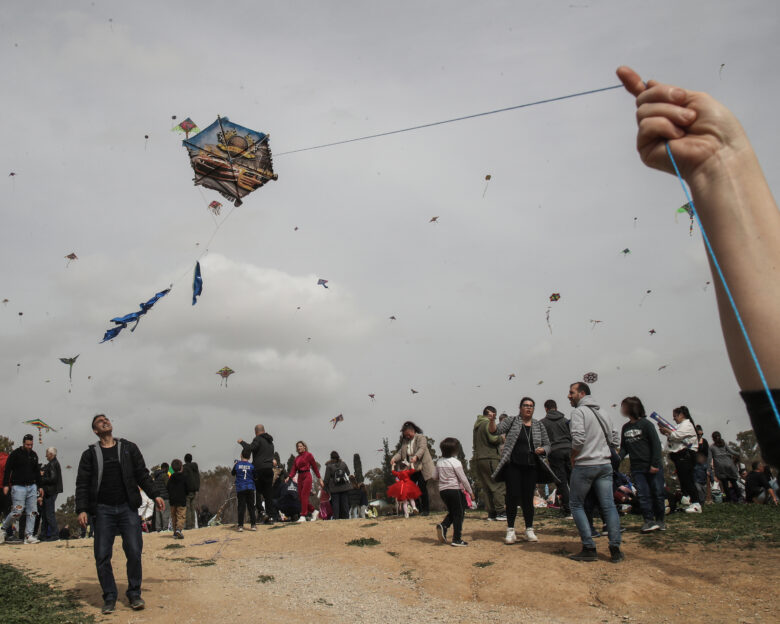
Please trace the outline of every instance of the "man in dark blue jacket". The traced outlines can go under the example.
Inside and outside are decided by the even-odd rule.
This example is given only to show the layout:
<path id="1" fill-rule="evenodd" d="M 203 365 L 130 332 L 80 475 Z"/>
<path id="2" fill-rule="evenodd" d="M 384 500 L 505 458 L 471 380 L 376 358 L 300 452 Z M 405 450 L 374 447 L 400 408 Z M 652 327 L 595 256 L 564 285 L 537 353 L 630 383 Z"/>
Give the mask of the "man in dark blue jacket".
<path id="1" fill-rule="evenodd" d="M 108 418 L 101 414 L 94 417 L 92 423 L 93 432 L 98 436 L 99 442 L 90 446 L 81 456 L 76 483 L 76 509 L 80 525 L 86 527 L 88 520 L 88 512 L 92 516 L 95 535 L 94 551 L 98 576 L 103 593 L 104 604 L 101 612 L 107 614 L 114 611 L 117 598 L 117 589 L 111 563 L 114 539 L 117 534 L 121 535 L 127 562 L 128 587 L 127 595 L 131 609 L 142 610 L 145 604 L 141 597 L 142 568 L 141 557 L 143 543 L 140 517 L 137 510 L 141 505 L 140 486 L 150 498 L 155 498 L 158 509 L 163 509 L 165 504 L 145 465 L 144 459 L 138 447 L 132 442 L 119 438 L 113 438 L 113 428 Z"/>

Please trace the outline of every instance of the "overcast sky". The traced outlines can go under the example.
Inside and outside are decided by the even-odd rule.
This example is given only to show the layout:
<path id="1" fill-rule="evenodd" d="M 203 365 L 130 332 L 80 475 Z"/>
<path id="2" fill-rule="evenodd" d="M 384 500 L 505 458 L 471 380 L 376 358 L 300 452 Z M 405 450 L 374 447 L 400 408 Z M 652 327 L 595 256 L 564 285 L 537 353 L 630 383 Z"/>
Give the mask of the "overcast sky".
<path id="1" fill-rule="evenodd" d="M 708 91 L 734 109 L 749 133 L 773 188 L 779 187 L 778 10 L 776 2 L 564 2 L 232 2 L 226 10 L 211 2 L 5 2 L 0 10 L 0 101 L 3 147 L 0 151 L 0 298 L 10 299 L 0 310 L 0 431 L 19 443 L 30 418 L 42 418 L 59 430 L 43 439 L 59 448 L 69 492 L 80 452 L 94 439 L 88 423 L 98 411 L 111 416 L 117 434 L 139 443 L 149 465 L 192 452 L 202 468 L 233 463 L 237 437 L 251 438 L 253 424 L 264 422 L 284 459 L 302 437 L 320 462 L 334 448 L 347 458 L 360 451 L 365 469 L 378 465 L 382 436 L 395 442 L 401 422 L 411 418 L 438 441 L 451 434 L 470 446 L 473 418 L 487 403 L 514 414 L 523 395 L 566 403 L 567 385 L 591 370 L 600 375 L 593 394 L 606 408 L 633 394 L 664 415 L 684 403 L 708 433 L 718 427 L 730 438 L 749 425 L 723 346 L 701 237 L 674 211 L 686 201 L 676 179 L 644 168 L 635 152 L 634 103 L 620 90 L 410 133 L 274 159 L 279 179 L 249 196 L 218 232 L 201 260 L 205 292 L 195 308 L 190 304 L 192 268 L 216 228 L 206 204 L 222 197 L 193 185 L 187 153 L 171 126 L 188 115 L 204 128 L 219 115 L 269 134 L 274 153 L 615 84 L 614 68 L 624 63 L 653 78 Z M 173 281 L 174 289 L 142 321 L 135 333 L 98 345 L 113 316 L 126 314 Z M 61 357 L 78 355 L 71 391 Z M 225 365 L 236 370 L 225 389 L 215 372 Z M 340 413 L 346 418 L 334 431 L 328 421 Z M 549 304 L 553 334 L 544 323 Z M 66 253 L 80 257 L 66 268 Z M 486 173 L 493 177 L 483 199 Z"/>

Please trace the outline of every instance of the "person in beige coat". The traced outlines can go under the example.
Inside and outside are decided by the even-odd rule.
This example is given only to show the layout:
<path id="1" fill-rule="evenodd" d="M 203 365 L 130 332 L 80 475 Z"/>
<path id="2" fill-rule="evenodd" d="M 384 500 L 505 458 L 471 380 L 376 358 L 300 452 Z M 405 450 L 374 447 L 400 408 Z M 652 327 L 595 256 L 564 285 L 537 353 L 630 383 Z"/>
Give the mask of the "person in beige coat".
<path id="1" fill-rule="evenodd" d="M 430 452 L 427 438 L 419 427 L 411 421 L 407 421 L 402 425 L 398 452 L 391 459 L 391 469 L 395 470 L 395 464 L 401 461 L 408 463 L 416 472 L 412 476 L 412 480 L 418 485 L 422 494 L 419 501 L 420 515 L 425 516 L 429 515 L 429 500 L 427 488 L 427 481 L 434 478 L 435 467 Z"/>

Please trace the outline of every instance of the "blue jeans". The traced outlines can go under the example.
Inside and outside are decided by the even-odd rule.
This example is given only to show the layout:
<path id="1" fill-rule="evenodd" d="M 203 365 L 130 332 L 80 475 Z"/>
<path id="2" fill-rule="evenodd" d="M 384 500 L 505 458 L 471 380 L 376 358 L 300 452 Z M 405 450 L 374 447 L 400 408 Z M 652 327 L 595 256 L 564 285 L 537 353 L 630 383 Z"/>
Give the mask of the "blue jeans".
<path id="1" fill-rule="evenodd" d="M 130 600 L 141 595 L 142 570 L 141 557 L 143 547 L 141 521 L 136 509 L 131 508 L 129 504 L 114 506 L 98 504 L 94 519 L 94 553 L 98 577 L 103 593 L 104 601 L 117 601 L 117 590 L 111 562 L 114 540 L 116 535 L 121 535 L 123 548 L 127 561 L 128 588 L 126 595 Z"/>
<path id="2" fill-rule="evenodd" d="M 657 473 L 653 474 L 649 472 L 632 472 L 631 475 L 637 490 L 637 495 L 642 515 L 645 521 L 656 521 L 663 522 L 665 518 L 665 498 L 663 469 L 659 469 Z"/>
<path id="3" fill-rule="evenodd" d="M 620 522 L 618 513 L 614 503 L 613 482 L 612 476 L 613 470 L 611 463 L 589 466 L 575 465 L 572 471 L 570 486 L 570 504 L 572 514 L 584 547 L 589 548 L 595 548 L 595 543 L 592 538 L 590 524 L 584 509 L 584 501 L 589 491 L 593 488 L 607 526 L 610 546 L 620 546 L 621 540 Z"/>
<path id="4" fill-rule="evenodd" d="M 45 540 L 58 538 L 58 528 L 55 511 L 56 507 L 56 500 L 58 495 L 56 493 L 51 496 L 44 495 L 43 502 L 43 512 L 40 533 L 40 539 Z"/>
<path id="5" fill-rule="evenodd" d="M 38 488 L 35 484 L 26 486 L 18 485 L 13 485 L 11 489 L 12 505 L 11 511 L 5 519 L 2 525 L 2 530 L 7 532 L 9 528 L 26 514 L 27 518 L 25 525 L 25 536 L 32 536 L 35 525 L 35 519 L 38 515 L 37 506 Z"/>

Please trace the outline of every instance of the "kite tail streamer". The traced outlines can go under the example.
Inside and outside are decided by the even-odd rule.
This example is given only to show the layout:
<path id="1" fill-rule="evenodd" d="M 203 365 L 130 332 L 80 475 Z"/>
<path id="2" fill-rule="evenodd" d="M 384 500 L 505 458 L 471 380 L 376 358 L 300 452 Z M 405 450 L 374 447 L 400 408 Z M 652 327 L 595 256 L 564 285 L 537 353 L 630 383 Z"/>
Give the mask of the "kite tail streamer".
<path id="1" fill-rule="evenodd" d="M 708 252 L 728 299 L 743 336 L 765 392 L 767 396 L 778 425 L 780 427 L 780 414 L 771 390 L 769 386 L 758 358 L 731 291 L 726 281 L 725 276 L 694 204 L 693 200 L 681 175 L 668 142 L 666 142 L 666 150 L 685 195 L 691 206 L 692 220 L 695 219 L 699 227 Z"/>

